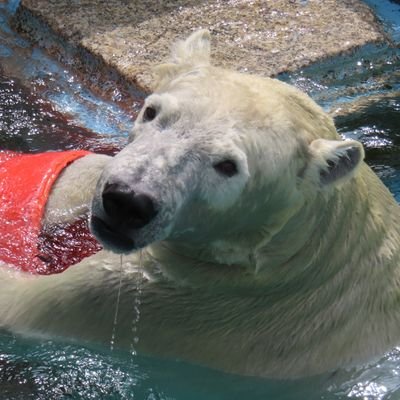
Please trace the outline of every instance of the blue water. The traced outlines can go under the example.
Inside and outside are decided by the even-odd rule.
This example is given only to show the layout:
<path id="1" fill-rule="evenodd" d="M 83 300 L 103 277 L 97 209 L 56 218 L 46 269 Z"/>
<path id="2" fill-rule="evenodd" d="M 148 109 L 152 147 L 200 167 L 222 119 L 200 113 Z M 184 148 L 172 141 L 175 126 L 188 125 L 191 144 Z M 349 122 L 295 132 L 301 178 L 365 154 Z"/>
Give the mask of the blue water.
<path id="1" fill-rule="evenodd" d="M 316 382 L 321 387 L 335 384 L 336 379 L 321 378 L 310 380 L 281 382 L 255 378 L 246 378 L 227 374 L 175 361 L 139 356 L 132 359 L 125 353 L 111 352 L 98 348 L 88 348 L 78 345 L 65 344 L 48 341 L 35 341 L 0 334 L 1 353 L 0 358 L 0 399 L 74 399 L 78 400 L 99 399 L 198 400 L 288 399 L 331 399 L 338 398 L 315 387 Z"/>
<path id="2" fill-rule="evenodd" d="M 341 399 L 400 400 L 400 348 L 394 349 L 374 363 L 360 368 L 303 380 L 279 381 L 235 376 L 173 360 L 165 360 L 138 355 L 133 358 L 125 352 L 111 351 L 107 348 L 20 337 L 0 331 L 0 400 L 107 399 L 190 400 L 292 400 Z M 0 147 L 34 152 L 53 149 L 84 148 L 112 154 L 124 145 L 140 101 L 131 100 L 132 115 L 119 106 L 122 94 L 117 89 L 110 101 L 98 98 L 85 87 L 74 74 L 14 32 L 8 24 L 9 14 L 15 11 L 19 1 L 15 0 L 0 4 Z M 344 137 L 355 138 L 362 141 L 366 149 L 367 161 L 381 177 L 400 202 L 400 55 L 399 48 L 387 46 L 368 46 L 352 54 L 331 60 L 295 73 L 279 77 L 305 90 L 333 115 L 340 132 Z M 368 4 L 376 8 L 394 42 L 399 43 L 400 5 L 388 0 L 367 0 Z"/>

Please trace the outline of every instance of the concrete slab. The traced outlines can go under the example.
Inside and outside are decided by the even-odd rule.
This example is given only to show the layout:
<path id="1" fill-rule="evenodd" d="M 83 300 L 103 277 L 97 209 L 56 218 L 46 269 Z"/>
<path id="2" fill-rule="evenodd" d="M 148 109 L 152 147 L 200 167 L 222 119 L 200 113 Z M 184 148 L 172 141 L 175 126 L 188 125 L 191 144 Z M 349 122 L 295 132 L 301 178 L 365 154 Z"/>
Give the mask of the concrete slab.
<path id="1" fill-rule="evenodd" d="M 207 1 L 185 0 L 140 1 L 136 0 L 22 0 L 14 19 L 15 26 L 32 39 L 68 61 L 73 66 L 89 74 L 98 74 L 121 80 L 144 92 L 149 91 L 151 86 L 150 66 L 166 59 L 172 42 L 199 28 L 208 28 L 213 35 L 213 58 L 216 64 L 269 76 L 285 71 L 291 71 L 325 58 L 349 51 L 368 43 L 385 41 L 385 35 L 371 10 L 359 0 L 211 0 Z"/>

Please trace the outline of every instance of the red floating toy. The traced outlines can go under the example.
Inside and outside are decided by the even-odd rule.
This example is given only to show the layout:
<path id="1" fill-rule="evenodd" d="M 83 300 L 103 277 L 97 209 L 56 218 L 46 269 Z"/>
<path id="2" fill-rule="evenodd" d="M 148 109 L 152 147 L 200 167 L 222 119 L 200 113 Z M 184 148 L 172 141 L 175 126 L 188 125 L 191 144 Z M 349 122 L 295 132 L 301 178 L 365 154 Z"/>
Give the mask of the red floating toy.
<path id="1" fill-rule="evenodd" d="M 47 231 L 42 231 L 42 219 L 46 205 L 52 186 L 63 169 L 77 159 L 90 154 L 90 152 L 78 150 L 76 151 L 52 152 L 36 154 L 24 154 L 6 151 L 0 152 L 0 260 L 6 263 L 11 264 L 24 271 L 36 274 L 46 274 L 59 273 L 84 258 L 95 253 L 101 248 L 97 241 L 89 232 L 86 220 L 81 220 L 67 227 L 55 227 Z"/>

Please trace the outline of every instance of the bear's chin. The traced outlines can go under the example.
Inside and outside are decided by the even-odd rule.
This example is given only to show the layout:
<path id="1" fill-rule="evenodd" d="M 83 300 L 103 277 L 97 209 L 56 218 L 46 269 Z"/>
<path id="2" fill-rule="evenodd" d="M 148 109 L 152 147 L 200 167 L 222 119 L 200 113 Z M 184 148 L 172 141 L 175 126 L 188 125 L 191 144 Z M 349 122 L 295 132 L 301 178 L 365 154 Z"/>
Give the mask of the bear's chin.
<path id="1" fill-rule="evenodd" d="M 105 249 L 113 252 L 122 254 L 129 253 L 139 249 L 140 247 L 136 245 L 134 240 L 128 236 L 123 233 L 114 230 L 104 221 L 102 219 L 92 215 L 90 222 L 90 230 Z"/>

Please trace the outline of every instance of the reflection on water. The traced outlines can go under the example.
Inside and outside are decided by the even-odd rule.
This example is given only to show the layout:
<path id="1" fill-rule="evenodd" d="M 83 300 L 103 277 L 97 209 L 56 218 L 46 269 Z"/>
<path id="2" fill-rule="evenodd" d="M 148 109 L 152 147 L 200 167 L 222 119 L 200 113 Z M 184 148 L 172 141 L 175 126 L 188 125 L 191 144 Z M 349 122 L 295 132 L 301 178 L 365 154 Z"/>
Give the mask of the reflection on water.
<path id="1" fill-rule="evenodd" d="M 0 333 L 0 399 L 126 399 L 227 400 L 242 399 L 261 400 L 366 399 L 393 400 L 400 399 L 400 349 L 394 349 L 377 362 L 365 367 L 305 380 L 284 382 L 238 377 L 182 363 L 138 356 L 132 361 L 130 354 L 105 349 L 40 340 L 28 340 Z M 14 33 L 7 24 L 8 17 L 4 3 L 0 3 L 0 148 L 33 152 L 55 149 L 83 148 L 111 154 L 123 146 L 140 102 L 132 101 L 132 114 L 94 96 L 82 86 L 75 76 Z M 399 49 L 387 47 L 375 48 L 369 47 L 347 57 L 330 61 L 282 78 L 310 93 L 322 106 L 334 116 L 340 133 L 345 137 L 361 140 L 365 145 L 368 162 L 400 200 L 400 63 Z M 398 17 L 390 22 L 389 30 L 396 33 Z M 13 12 L 18 1 L 8 2 L 9 9 Z M 390 3 L 383 1 L 367 0 L 371 4 Z M 133 299 L 135 307 L 140 305 L 140 297 Z M 117 101 L 122 94 L 115 91 Z M 135 318 L 132 324 L 133 338 L 135 325 Z"/>

